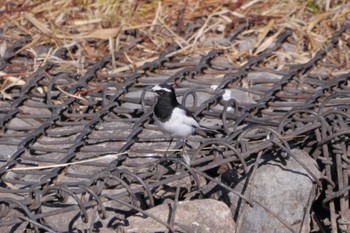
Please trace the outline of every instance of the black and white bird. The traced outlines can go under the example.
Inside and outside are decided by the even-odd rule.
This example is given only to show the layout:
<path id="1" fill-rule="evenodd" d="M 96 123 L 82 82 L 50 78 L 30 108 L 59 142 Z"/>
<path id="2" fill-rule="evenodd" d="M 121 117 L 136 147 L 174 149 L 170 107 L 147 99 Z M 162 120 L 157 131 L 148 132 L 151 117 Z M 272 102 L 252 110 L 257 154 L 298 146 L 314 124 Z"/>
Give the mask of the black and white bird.
<path id="1" fill-rule="evenodd" d="M 198 123 L 189 111 L 188 109 L 187 109 L 177 101 L 174 89 L 171 85 L 165 84 L 159 84 L 150 89 L 157 95 L 158 99 L 154 109 L 155 122 L 156 122 L 162 132 L 168 135 L 173 139 L 177 139 L 184 140 L 189 136 L 194 133 L 195 130 L 200 127 Z"/>

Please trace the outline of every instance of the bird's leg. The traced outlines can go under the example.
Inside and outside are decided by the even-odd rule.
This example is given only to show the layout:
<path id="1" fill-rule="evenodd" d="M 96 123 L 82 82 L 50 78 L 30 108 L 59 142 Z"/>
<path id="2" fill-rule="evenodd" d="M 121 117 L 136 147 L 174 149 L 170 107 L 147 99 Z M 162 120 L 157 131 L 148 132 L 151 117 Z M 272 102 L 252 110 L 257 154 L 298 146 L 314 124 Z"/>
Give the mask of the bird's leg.
<path id="1" fill-rule="evenodd" d="M 167 154 L 171 144 L 172 144 L 173 140 L 173 138 L 171 138 L 170 142 L 165 152 L 165 156 L 163 157 L 167 157 Z"/>
<path id="2" fill-rule="evenodd" d="M 167 148 L 163 156 L 160 160 L 159 163 L 164 165 L 167 164 L 168 160 L 168 156 L 167 154 L 171 144 L 172 144 L 173 140 L 173 138 L 171 138 Z"/>
<path id="3" fill-rule="evenodd" d="M 181 141 L 182 153 L 183 155 L 185 153 L 186 141 L 186 139 L 182 139 Z"/>
<path id="4" fill-rule="evenodd" d="M 186 144 L 186 140 L 188 139 L 183 139 L 182 144 L 182 156 L 183 160 L 185 163 L 186 164 L 190 166 L 190 158 L 188 154 L 186 152 L 186 148 L 185 150 Z"/>
<path id="5" fill-rule="evenodd" d="M 163 156 L 163 158 L 161 158 L 160 162 L 163 163 L 167 161 L 168 156 L 168 152 L 171 144 L 172 144 L 173 140 L 173 138 L 171 138 L 167 148 Z"/>

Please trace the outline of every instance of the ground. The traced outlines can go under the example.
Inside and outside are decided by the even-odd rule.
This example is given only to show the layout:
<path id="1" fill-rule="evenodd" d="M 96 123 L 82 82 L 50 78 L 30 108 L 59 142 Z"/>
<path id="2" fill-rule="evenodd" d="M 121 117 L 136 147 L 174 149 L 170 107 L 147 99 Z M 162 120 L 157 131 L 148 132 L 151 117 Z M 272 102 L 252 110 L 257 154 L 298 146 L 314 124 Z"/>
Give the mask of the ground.
<path id="1" fill-rule="evenodd" d="M 223 178 L 233 170 L 238 171 L 238 176 L 245 177 L 249 164 L 259 162 L 260 154 L 276 153 L 279 160 L 293 148 L 303 149 L 317 162 L 324 178 L 314 180 L 320 195 L 310 210 L 312 216 L 311 231 L 346 231 L 349 209 L 348 197 L 349 133 L 350 25 L 350 2 L 337 0 L 313 1 L 274 0 L 200 1 L 131 1 L 112 0 L 86 1 L 5 1 L 0 7 L 0 138 L 0 175 L 1 179 L 0 202 L 19 211 L 6 213 L 6 221 L 0 223 L 2 229 L 46 228 L 61 231 L 58 217 L 52 221 L 47 219 L 66 212 L 73 218 L 86 208 L 91 212 L 96 200 L 102 201 L 97 205 L 129 211 L 120 219 L 132 214 L 130 210 L 136 207 L 145 209 L 169 199 L 184 200 L 200 198 L 199 191 L 207 190 L 206 197 L 213 198 L 211 188 L 216 177 L 220 185 L 227 185 Z M 211 128 L 218 133 L 211 138 L 204 135 L 190 137 L 185 147 L 191 162 L 189 167 L 176 155 L 165 161 L 161 158 L 170 140 L 157 131 L 152 119 L 153 95 L 146 90 L 150 86 L 163 82 L 173 83 L 180 101 L 190 109 L 201 125 Z M 174 143 L 170 151 L 177 152 L 181 145 Z M 180 180 L 186 180 L 183 185 L 173 184 Z M 23 211 L 26 219 L 18 217 Z M 37 223 L 30 226 L 28 219 Z"/>

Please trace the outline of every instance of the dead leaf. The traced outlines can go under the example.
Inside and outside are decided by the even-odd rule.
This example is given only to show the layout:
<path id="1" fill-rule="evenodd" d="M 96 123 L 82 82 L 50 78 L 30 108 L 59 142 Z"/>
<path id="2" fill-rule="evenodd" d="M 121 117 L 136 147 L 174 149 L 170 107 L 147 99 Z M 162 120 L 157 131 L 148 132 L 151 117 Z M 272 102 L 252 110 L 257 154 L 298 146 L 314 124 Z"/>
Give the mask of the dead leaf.
<path id="1" fill-rule="evenodd" d="M 258 48 L 255 52 L 254 55 L 256 55 L 268 48 L 274 41 L 282 31 L 284 29 L 280 28 L 278 32 L 277 32 L 273 35 L 265 40 Z"/>
<path id="2" fill-rule="evenodd" d="M 63 38 L 80 39 L 106 39 L 113 38 L 117 37 L 120 32 L 122 29 L 122 27 L 117 27 L 119 28 L 100 29 L 98 29 L 88 33 L 79 35 L 57 35 L 58 38 Z"/>
<path id="3" fill-rule="evenodd" d="M 308 24 L 307 28 L 306 28 L 309 33 L 319 22 L 320 22 L 324 19 L 328 17 L 331 14 L 328 12 L 325 13 L 317 15 L 315 19 Z"/>
<path id="4" fill-rule="evenodd" d="M 255 45 L 255 47 L 258 47 L 262 42 L 265 38 L 275 22 L 274 18 L 273 20 L 272 18 L 265 27 L 264 27 L 262 31 L 258 36 L 257 41 Z"/>
<path id="5" fill-rule="evenodd" d="M 42 32 L 46 35 L 51 36 L 53 35 L 52 31 L 49 29 L 43 24 L 35 18 L 32 14 L 25 12 L 23 13 L 23 17 L 33 24 L 36 27 Z"/>
<path id="6" fill-rule="evenodd" d="M 7 77 L 3 77 L 6 78 L 10 83 L 10 84 L 0 91 L 1 94 L 3 95 L 4 99 L 8 99 L 10 100 L 14 98 L 10 95 L 6 93 L 6 90 L 11 88 L 12 87 L 17 86 L 21 86 L 25 85 L 25 81 L 18 77 L 9 76 Z M 5 76 L 6 74 L 7 73 L 1 72 L 0 73 L 0 74 Z"/>

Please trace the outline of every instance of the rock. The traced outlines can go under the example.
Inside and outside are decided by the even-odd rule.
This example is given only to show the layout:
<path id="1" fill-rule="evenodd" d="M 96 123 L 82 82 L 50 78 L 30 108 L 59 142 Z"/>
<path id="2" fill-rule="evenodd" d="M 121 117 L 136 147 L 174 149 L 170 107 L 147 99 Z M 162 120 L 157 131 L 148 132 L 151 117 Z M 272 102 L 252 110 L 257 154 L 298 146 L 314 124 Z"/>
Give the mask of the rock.
<path id="1" fill-rule="evenodd" d="M 43 118 L 49 118 L 51 115 L 51 111 L 49 109 L 45 108 L 30 107 L 25 105 L 21 106 L 19 108 L 23 114 L 30 115 L 39 115 Z"/>
<path id="2" fill-rule="evenodd" d="M 234 89 L 230 89 L 232 90 L 225 90 L 225 93 L 223 97 L 226 100 L 228 100 L 232 98 L 236 100 L 238 103 L 243 104 L 254 104 L 257 102 L 251 98 L 246 92 L 240 90 Z"/>
<path id="3" fill-rule="evenodd" d="M 292 158 L 287 159 L 285 166 L 278 162 L 276 158 L 272 156 L 268 159 L 261 163 L 254 176 L 248 178 L 249 182 L 248 187 L 246 187 L 245 195 L 253 202 L 254 207 L 247 205 L 240 205 L 237 197 L 231 198 L 236 200 L 234 213 L 238 214 L 237 227 L 237 232 L 248 232 L 252 233 L 257 232 L 292 232 L 281 221 L 285 223 L 296 232 L 310 232 L 310 216 L 307 212 L 304 219 L 305 210 L 307 210 L 309 200 L 315 200 L 316 194 L 313 188 L 313 179 L 301 165 Z M 321 175 L 316 166 L 316 162 L 305 152 L 295 148 L 292 153 L 301 161 L 319 178 Z M 235 187 L 236 190 L 242 188 L 245 184 L 240 184 Z M 250 168 L 252 171 L 253 164 Z"/>
<path id="4" fill-rule="evenodd" d="M 17 146 L 11 145 L 0 145 L 0 160 L 2 163 L 2 160 L 7 161 L 11 156 L 13 154 L 17 151 Z"/>
<path id="5" fill-rule="evenodd" d="M 205 92 L 196 91 L 196 103 L 195 103 L 194 103 L 194 98 L 193 100 L 192 96 L 187 96 L 185 103 L 182 103 L 183 99 L 183 96 L 178 97 L 177 100 L 182 104 L 185 106 L 190 108 L 194 106 L 194 104 L 197 106 L 199 106 L 206 101 L 212 97 L 212 95 Z"/>
<path id="6" fill-rule="evenodd" d="M 37 120 L 29 118 L 27 119 L 23 119 L 16 117 L 12 119 L 11 119 L 7 125 L 7 128 L 17 130 L 21 130 L 25 131 L 26 130 L 30 130 L 40 126 L 41 124 L 42 123 Z"/>
<path id="7" fill-rule="evenodd" d="M 179 203 L 176 210 L 175 223 L 177 223 L 175 228 L 181 231 L 196 233 L 196 232 L 201 233 L 211 232 L 222 233 L 226 232 L 235 233 L 235 225 L 229 208 L 222 202 L 211 199 L 201 199 L 203 200 L 184 201 Z M 140 214 L 127 218 L 129 225 L 118 228 L 117 232 L 121 233 L 132 232 L 145 233 L 162 232 L 166 232 L 166 227 L 151 218 L 147 218 Z M 169 220 L 170 213 L 169 212 L 172 208 L 172 206 L 168 204 L 162 204 L 146 211 L 166 222 Z M 182 230 L 179 226 L 183 226 Z"/>
<path id="8" fill-rule="evenodd" d="M 222 46 L 230 46 L 231 44 L 231 42 L 226 38 L 221 37 L 223 36 L 211 36 L 213 37 L 208 37 L 202 40 L 203 46 L 208 47 L 221 45 Z"/>
<path id="9" fill-rule="evenodd" d="M 42 213 L 47 213 L 46 217 L 44 217 L 45 225 L 49 227 L 55 232 L 101 232 L 105 233 L 110 232 L 115 232 L 116 225 L 122 224 L 124 217 L 124 213 L 131 210 L 127 207 L 120 205 L 114 201 L 108 201 L 104 203 L 104 207 L 110 209 L 117 209 L 116 213 L 110 214 L 107 210 L 107 215 L 105 219 L 102 219 L 100 214 L 97 209 L 97 207 L 91 208 L 86 208 L 87 218 L 88 216 L 87 222 L 84 222 L 82 218 L 82 212 L 77 208 L 74 210 L 62 212 L 62 207 L 58 204 L 57 206 L 49 205 L 45 205 L 41 206 Z M 67 202 L 60 204 L 65 205 L 76 205 L 77 203 L 72 197 L 68 197 Z M 108 191 L 104 191 L 104 194 L 109 195 L 115 195 L 118 190 L 108 189 Z M 85 198 L 77 194 L 77 198 L 81 200 Z M 56 214 L 55 211 L 59 211 Z"/>
<path id="10" fill-rule="evenodd" d="M 244 40 L 237 40 L 236 44 L 238 44 L 238 49 L 242 51 L 246 51 L 253 50 L 255 46 L 256 42 L 256 38 L 252 36 L 248 37 L 245 37 Z"/>
<path id="11" fill-rule="evenodd" d="M 274 83 L 280 81 L 283 76 L 274 73 L 268 72 L 250 72 L 247 76 L 247 78 L 251 84 L 259 84 Z"/>
<path id="12" fill-rule="evenodd" d="M 246 92 L 236 89 L 225 89 L 225 91 L 222 97 L 223 99 L 227 101 L 233 98 L 234 99 L 238 102 L 241 103 L 248 104 L 252 104 L 256 103 L 256 101 L 249 97 L 249 96 Z M 219 86 L 217 85 L 211 85 L 211 87 L 210 88 L 214 90 Z"/>

